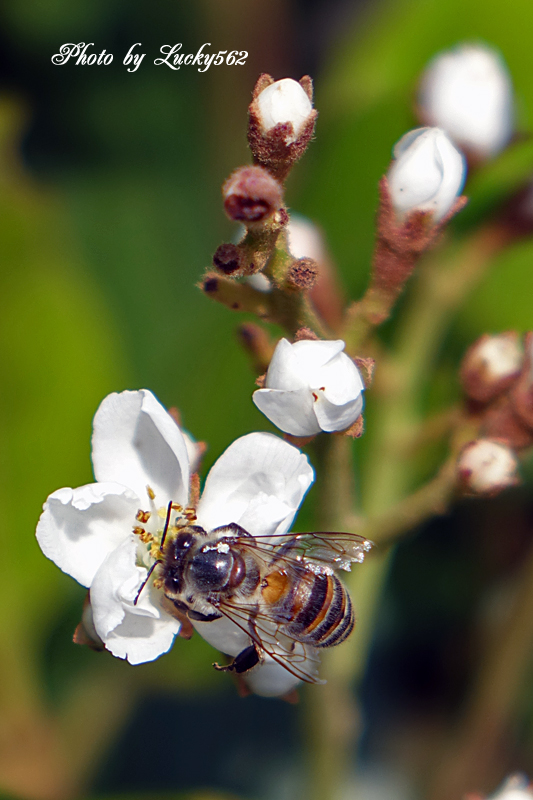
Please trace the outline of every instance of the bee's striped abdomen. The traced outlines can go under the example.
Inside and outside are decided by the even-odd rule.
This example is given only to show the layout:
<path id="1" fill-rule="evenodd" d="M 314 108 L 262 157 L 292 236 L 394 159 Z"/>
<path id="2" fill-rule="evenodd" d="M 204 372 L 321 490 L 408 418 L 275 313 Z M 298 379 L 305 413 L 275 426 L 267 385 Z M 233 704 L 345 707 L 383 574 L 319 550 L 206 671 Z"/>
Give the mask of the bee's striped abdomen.
<path id="1" fill-rule="evenodd" d="M 319 647 L 327 647 L 342 642 L 353 630 L 355 620 L 352 603 L 348 593 L 343 585 L 335 575 L 313 574 L 313 580 L 302 582 L 297 597 L 293 598 L 297 606 L 292 608 L 297 612 L 292 621 L 287 627 L 287 632 L 300 641 Z"/>

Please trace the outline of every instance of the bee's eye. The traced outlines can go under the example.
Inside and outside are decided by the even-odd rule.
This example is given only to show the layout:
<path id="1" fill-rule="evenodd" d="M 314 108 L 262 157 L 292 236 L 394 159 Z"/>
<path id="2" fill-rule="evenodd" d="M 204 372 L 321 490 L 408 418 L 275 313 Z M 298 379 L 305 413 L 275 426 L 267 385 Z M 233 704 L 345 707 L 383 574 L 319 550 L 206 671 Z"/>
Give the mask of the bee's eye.
<path id="1" fill-rule="evenodd" d="M 179 594 L 182 590 L 182 581 L 180 578 L 173 576 L 169 576 L 165 581 L 164 587 L 166 592 L 170 594 Z"/>

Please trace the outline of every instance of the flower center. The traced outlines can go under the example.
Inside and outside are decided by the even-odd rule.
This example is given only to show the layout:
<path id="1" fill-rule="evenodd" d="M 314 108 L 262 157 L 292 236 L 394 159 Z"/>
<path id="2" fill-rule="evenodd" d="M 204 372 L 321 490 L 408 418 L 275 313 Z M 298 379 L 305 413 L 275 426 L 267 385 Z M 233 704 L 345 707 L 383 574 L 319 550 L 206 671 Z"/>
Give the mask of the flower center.
<path id="1" fill-rule="evenodd" d="M 167 506 L 157 506 L 155 494 L 149 485 L 147 489 L 149 510 L 139 509 L 135 517 L 136 523 L 133 527 L 133 533 L 138 537 L 137 560 L 137 566 L 149 568 L 157 561 L 162 561 L 166 541 L 173 538 L 183 529 L 196 522 L 196 510 L 192 507 L 183 507 L 179 504 L 171 501 Z"/>

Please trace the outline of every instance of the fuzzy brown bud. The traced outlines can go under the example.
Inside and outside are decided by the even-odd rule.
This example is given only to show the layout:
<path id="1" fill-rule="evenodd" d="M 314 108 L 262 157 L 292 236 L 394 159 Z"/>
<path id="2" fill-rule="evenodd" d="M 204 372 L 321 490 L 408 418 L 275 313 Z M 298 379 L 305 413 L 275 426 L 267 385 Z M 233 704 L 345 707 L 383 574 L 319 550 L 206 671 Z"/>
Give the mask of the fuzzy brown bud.
<path id="1" fill-rule="evenodd" d="M 213 265 L 224 274 L 229 275 L 233 274 L 241 269 L 241 254 L 239 249 L 235 244 L 229 243 L 222 243 L 217 249 L 213 257 Z"/>
<path id="2" fill-rule="evenodd" d="M 485 335 L 475 342 L 466 354 L 461 367 L 460 375 L 464 390 L 468 397 L 482 403 L 487 403 L 504 391 L 516 380 L 521 370 L 524 358 L 524 352 L 518 333 L 509 331 L 495 336 Z"/>
<path id="3" fill-rule="evenodd" d="M 290 266 L 287 277 L 288 284 L 293 288 L 303 290 L 308 290 L 314 287 L 318 278 L 318 268 L 317 263 L 311 258 L 306 257 L 295 260 Z"/>
<path id="4" fill-rule="evenodd" d="M 262 223 L 279 210 L 283 202 L 283 194 L 281 184 L 265 169 L 258 166 L 240 167 L 230 176 L 223 186 L 224 207 L 227 214 L 232 220 L 243 222 L 247 224 Z"/>

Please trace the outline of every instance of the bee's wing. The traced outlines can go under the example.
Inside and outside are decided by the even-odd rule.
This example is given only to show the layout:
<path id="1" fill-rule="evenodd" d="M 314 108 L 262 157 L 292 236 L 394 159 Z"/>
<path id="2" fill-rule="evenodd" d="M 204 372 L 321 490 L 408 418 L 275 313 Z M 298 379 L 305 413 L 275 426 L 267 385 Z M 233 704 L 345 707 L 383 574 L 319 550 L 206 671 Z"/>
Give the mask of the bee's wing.
<path id="1" fill-rule="evenodd" d="M 283 561 L 293 564 L 297 563 L 329 568 L 350 571 L 352 563 L 361 563 L 372 546 L 372 542 L 356 534 L 336 532 L 316 532 L 312 533 L 292 534 L 247 538 L 238 542 L 253 549 L 262 555 L 272 563 Z"/>
<path id="2" fill-rule="evenodd" d="M 285 625 L 278 622 L 266 613 L 257 610 L 257 606 L 240 603 L 231 600 L 221 602 L 217 607 L 220 612 L 250 636 L 260 653 L 262 651 L 300 680 L 310 683 L 320 684 L 325 682 L 318 677 L 318 671 L 320 660 L 317 649 L 309 645 L 298 641 L 284 631 Z"/>

